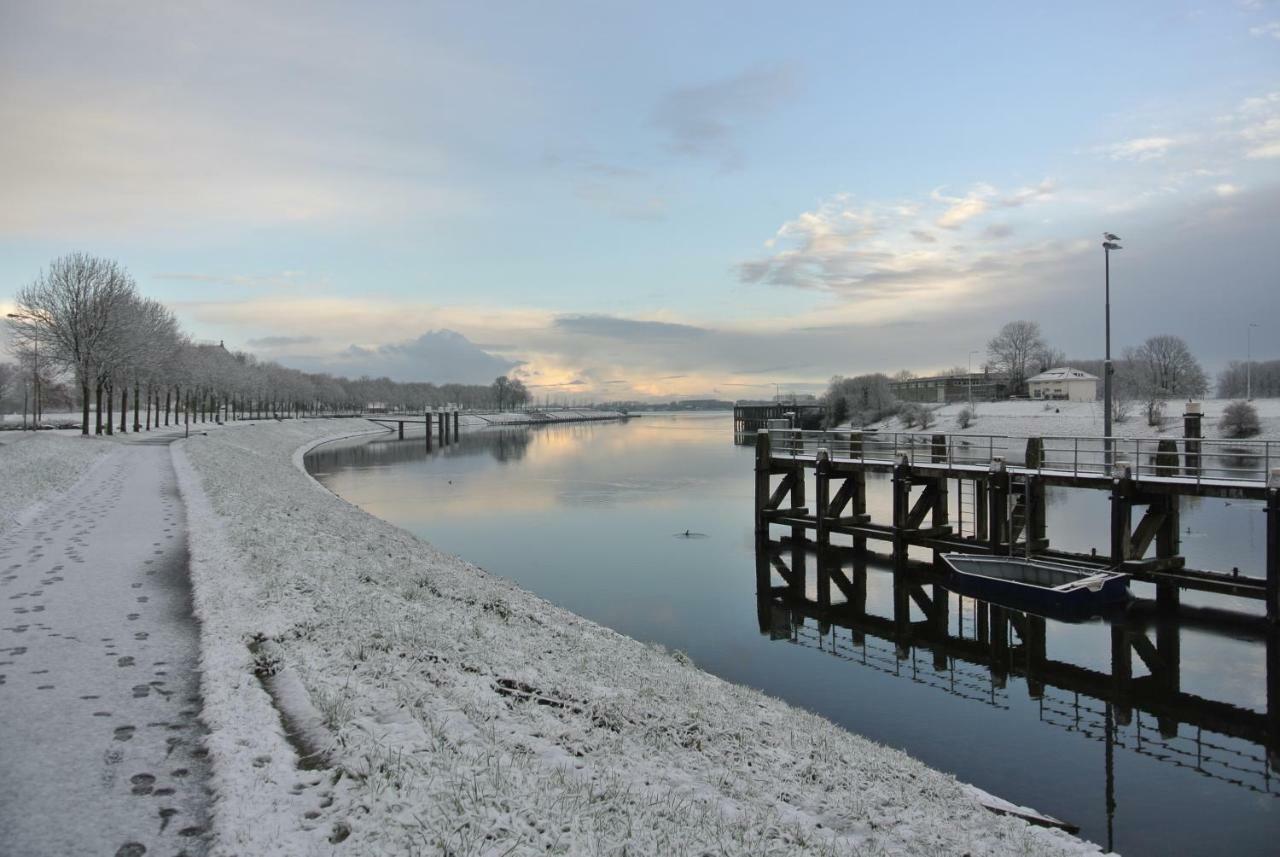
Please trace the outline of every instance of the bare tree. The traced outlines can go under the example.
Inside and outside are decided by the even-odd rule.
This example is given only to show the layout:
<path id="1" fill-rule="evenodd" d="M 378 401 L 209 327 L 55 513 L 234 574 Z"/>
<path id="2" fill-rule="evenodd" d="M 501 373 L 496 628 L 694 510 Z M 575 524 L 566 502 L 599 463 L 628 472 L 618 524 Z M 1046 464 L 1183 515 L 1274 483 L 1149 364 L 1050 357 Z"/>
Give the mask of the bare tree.
<path id="1" fill-rule="evenodd" d="M 75 252 L 56 260 L 31 284 L 18 293 L 16 301 L 18 318 L 8 320 L 17 338 L 39 343 L 52 362 L 73 373 L 82 396 L 82 433 L 88 435 L 90 385 L 101 377 L 104 357 L 118 331 L 124 306 L 135 293 L 133 282 L 116 262 Z"/>
<path id="2" fill-rule="evenodd" d="M 1137 397 L 1145 403 L 1148 424 L 1154 426 L 1160 424 L 1165 403 L 1169 398 L 1184 396 L 1190 397 L 1203 395 L 1208 389 L 1208 379 L 1183 339 L 1172 335 L 1159 335 L 1148 338 L 1139 348 L 1125 349 L 1126 371 Z"/>
<path id="3" fill-rule="evenodd" d="M 992 369 L 1007 377 L 1011 393 L 1018 394 L 1024 392 L 1029 367 L 1034 357 L 1045 352 L 1046 348 L 1038 323 L 1032 321 L 1020 320 L 1006 323 L 996 336 L 989 341 L 987 350 L 989 363 Z"/>

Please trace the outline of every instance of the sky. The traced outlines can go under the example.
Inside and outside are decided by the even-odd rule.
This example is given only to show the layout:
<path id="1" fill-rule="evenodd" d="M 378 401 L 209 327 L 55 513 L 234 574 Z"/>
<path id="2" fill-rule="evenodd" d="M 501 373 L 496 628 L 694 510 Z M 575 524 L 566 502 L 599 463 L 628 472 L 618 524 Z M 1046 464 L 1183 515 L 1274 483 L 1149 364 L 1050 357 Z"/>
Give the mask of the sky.
<path id="1" fill-rule="evenodd" d="M 1211 373 L 1235 359 L 1280 357 L 1280 2 L 1022 3 L 468 3 L 5 2 L 0 10 L 0 310 L 55 257 L 77 250 L 118 259 L 146 294 L 167 302 L 190 334 L 305 370 L 475 384 L 509 372 L 541 399 L 752 398 L 820 390 L 831 376 L 906 369 L 922 373 L 982 362 L 987 340 L 1009 319 L 1036 319 L 1050 343 L 1077 358 L 1102 356 L 1104 229 L 1125 239 L 1112 260 L 1112 323 L 1117 352 L 1159 332 L 1183 336 Z"/>

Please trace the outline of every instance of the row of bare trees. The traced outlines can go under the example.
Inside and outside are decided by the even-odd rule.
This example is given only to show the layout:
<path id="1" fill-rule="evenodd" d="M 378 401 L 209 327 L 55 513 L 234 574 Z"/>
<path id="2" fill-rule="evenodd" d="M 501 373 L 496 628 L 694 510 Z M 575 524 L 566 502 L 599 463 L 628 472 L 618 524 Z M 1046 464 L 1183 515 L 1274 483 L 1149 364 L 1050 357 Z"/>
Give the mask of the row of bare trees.
<path id="1" fill-rule="evenodd" d="M 518 405 L 529 397 L 519 381 L 488 385 L 401 383 L 385 378 L 351 380 L 322 373 L 307 373 L 256 359 L 253 355 L 191 340 L 181 329 L 171 311 L 161 303 L 141 295 L 129 273 L 116 262 L 76 252 L 56 260 L 16 296 L 16 309 L 7 319 L 17 365 L 0 364 L 0 386 L 13 387 L 29 376 L 50 386 L 65 378 L 75 386 L 80 406 L 82 434 L 103 433 L 145 429 L 190 420 L 257 418 L 360 411 L 375 403 L 389 411 L 411 412 L 447 404 L 468 408 Z"/>

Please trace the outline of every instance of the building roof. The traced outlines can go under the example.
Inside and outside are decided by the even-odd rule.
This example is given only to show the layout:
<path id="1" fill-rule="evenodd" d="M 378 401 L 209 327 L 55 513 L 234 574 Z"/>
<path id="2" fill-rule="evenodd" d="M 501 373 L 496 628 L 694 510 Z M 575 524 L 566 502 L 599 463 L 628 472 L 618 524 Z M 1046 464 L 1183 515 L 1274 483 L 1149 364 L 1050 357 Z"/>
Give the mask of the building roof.
<path id="1" fill-rule="evenodd" d="M 1028 379 L 1027 383 L 1038 382 L 1057 382 L 1077 380 L 1087 380 L 1098 381 L 1098 377 L 1089 373 L 1069 367 L 1059 367 L 1048 370 Z"/>

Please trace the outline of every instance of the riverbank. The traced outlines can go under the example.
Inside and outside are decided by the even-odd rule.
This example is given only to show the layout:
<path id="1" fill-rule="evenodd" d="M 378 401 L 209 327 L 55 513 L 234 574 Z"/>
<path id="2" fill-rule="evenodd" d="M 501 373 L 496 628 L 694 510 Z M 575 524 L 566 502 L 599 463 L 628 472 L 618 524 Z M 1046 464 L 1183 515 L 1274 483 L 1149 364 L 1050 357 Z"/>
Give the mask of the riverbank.
<path id="1" fill-rule="evenodd" d="M 301 422 L 247 426 L 182 442 L 173 449 L 190 524 L 196 610 L 202 621 L 205 716 L 214 766 L 216 847 L 223 853 L 494 853 L 780 854 L 836 852 L 1094 854 L 1093 845 L 983 809 L 972 790 L 904 755 L 845 732 L 827 721 L 700 671 L 681 654 L 659 651 L 576 616 L 343 502 L 301 471 L 301 450 L 334 435 L 352 433 L 358 423 Z M 295 736 L 287 739 L 279 725 L 282 710 Z"/>

